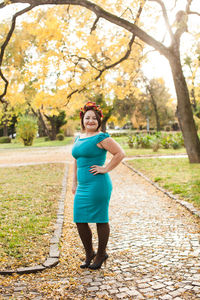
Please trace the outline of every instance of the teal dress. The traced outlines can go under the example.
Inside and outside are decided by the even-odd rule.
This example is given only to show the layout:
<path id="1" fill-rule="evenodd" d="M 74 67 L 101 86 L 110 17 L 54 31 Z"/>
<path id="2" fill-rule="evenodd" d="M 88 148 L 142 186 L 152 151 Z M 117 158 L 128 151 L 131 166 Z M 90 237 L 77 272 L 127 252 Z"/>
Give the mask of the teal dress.
<path id="1" fill-rule="evenodd" d="M 98 147 L 97 144 L 103 140 L 109 137 L 108 133 L 101 133 L 87 138 L 83 138 L 77 137 L 74 144 L 72 151 L 72 155 L 77 161 L 77 179 L 78 183 L 74 199 L 74 213 L 73 218 L 75 223 L 107 223 L 109 220 L 108 212 L 109 204 L 110 199 L 112 190 L 112 183 L 110 177 L 108 173 L 103 174 L 99 174 L 93 175 L 89 170 L 92 165 L 96 165 L 103 166 L 106 159 L 106 155 L 107 151 Z"/>

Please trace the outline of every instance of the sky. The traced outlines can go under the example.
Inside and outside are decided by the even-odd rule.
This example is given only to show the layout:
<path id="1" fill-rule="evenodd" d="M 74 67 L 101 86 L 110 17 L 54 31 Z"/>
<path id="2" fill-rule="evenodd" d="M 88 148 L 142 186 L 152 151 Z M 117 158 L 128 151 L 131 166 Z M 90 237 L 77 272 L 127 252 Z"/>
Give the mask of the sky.
<path id="1" fill-rule="evenodd" d="M 169 64 L 166 58 L 155 51 L 149 51 L 153 49 L 148 46 L 145 50 L 149 52 L 148 55 L 148 62 L 144 64 L 142 68 L 146 77 L 151 78 L 155 78 L 162 77 L 165 81 L 166 85 L 169 89 L 169 91 L 174 98 L 175 96 L 175 91 L 173 81 Z M 19 9 L 23 8 L 27 5 L 19 4 L 21 5 L 10 5 L 7 7 L 0 10 L 0 20 L 10 20 L 17 7 Z M 187 53 L 190 51 L 190 46 L 193 41 L 193 37 L 189 33 L 185 33 L 181 39 L 182 49 L 184 49 L 184 52 Z M 190 24 L 194 29 L 198 27 L 200 32 L 200 17 L 194 16 L 190 19 L 192 20 L 192 24 Z M 178 0 L 177 3 L 177 10 L 184 9 L 186 0 Z M 200 12 L 199 3 L 200 0 L 193 0 L 194 5 L 193 5 L 192 9 Z M 176 11 L 170 15 L 169 14 L 170 23 L 172 23 L 175 17 L 174 13 L 176 13 Z M 161 32 L 160 28 L 164 29 L 164 25 L 161 20 L 161 23 L 156 25 L 159 29 L 159 33 Z M 20 19 L 25 17 L 24 14 Z M 170 0 L 166 3 L 170 3 Z M 1 4 L 2 0 L 0 0 Z"/>

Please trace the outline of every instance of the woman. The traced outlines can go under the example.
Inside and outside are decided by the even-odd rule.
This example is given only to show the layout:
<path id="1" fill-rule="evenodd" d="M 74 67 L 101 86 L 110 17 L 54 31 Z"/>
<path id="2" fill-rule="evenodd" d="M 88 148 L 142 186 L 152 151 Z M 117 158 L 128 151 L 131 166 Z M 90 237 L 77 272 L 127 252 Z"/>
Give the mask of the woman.
<path id="1" fill-rule="evenodd" d="M 86 253 L 86 257 L 85 264 L 79 266 L 82 268 L 99 269 L 108 257 L 106 250 L 110 229 L 109 230 L 108 210 L 112 187 L 112 183 L 108 172 L 115 168 L 125 156 L 124 152 L 120 146 L 106 133 L 100 132 L 102 113 L 99 107 L 93 102 L 88 102 L 81 110 L 80 115 L 83 132 L 76 139 L 72 150 L 72 154 L 74 158 L 74 170 L 72 191 L 75 195 L 74 202 L 74 222 L 76 223 L 78 231 Z M 98 245 L 98 249 L 97 254 L 94 252 L 92 242 L 92 233 L 88 223 L 97 223 Z M 105 167 L 104 165 L 107 151 L 109 151 L 113 156 L 110 162 Z M 89 264 L 94 260 L 93 264 Z"/>

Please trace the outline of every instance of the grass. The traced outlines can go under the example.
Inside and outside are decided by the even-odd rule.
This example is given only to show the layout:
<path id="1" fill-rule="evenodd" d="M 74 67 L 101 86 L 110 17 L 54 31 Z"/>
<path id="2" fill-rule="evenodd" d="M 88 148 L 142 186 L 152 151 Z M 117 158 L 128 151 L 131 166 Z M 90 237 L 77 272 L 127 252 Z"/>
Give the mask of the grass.
<path id="1" fill-rule="evenodd" d="M 152 156 L 167 155 L 171 155 L 186 154 L 186 152 L 185 148 L 181 148 L 179 149 L 175 149 L 177 150 L 171 149 L 160 149 L 156 152 L 155 152 L 151 149 L 124 149 L 125 151 L 126 156 L 130 157 L 133 156 Z"/>
<path id="2" fill-rule="evenodd" d="M 182 148 L 174 150 L 175 149 L 160 149 L 156 152 L 155 152 L 151 149 L 134 149 L 136 148 L 131 149 L 129 148 L 128 143 L 128 137 L 114 137 L 115 140 L 122 146 L 125 151 L 126 156 L 132 157 L 130 156 L 136 156 L 157 155 L 172 155 L 181 154 L 185 154 L 186 152 L 185 148 L 182 147 Z"/>
<path id="3" fill-rule="evenodd" d="M 32 146 L 24 146 L 22 142 L 16 141 L 18 140 L 13 139 L 11 143 L 0 144 L 0 149 L 7 149 L 24 148 L 41 147 L 63 146 L 68 144 L 72 143 L 72 142 L 74 138 L 72 137 L 64 137 L 66 138 L 62 141 L 57 140 L 53 141 L 45 141 L 45 138 L 43 137 L 39 137 L 35 139 Z"/>
<path id="4" fill-rule="evenodd" d="M 161 186 L 170 191 L 174 194 L 187 201 L 192 202 L 195 206 L 200 207 L 200 164 L 190 164 L 187 158 L 147 158 L 145 159 L 135 159 L 127 162 L 132 166 L 146 175 L 153 181 L 157 182 Z"/>
<path id="5" fill-rule="evenodd" d="M 1 264 L 0 269 L 7 268 L 12 268 L 12 266 L 29 265 L 36 262 L 40 263 L 47 255 L 49 250 L 49 242 L 54 226 L 57 210 L 58 200 L 60 196 L 64 171 L 64 164 L 46 164 L 40 165 L 11 168 L 1 168 L 0 177 L 0 250 Z"/>

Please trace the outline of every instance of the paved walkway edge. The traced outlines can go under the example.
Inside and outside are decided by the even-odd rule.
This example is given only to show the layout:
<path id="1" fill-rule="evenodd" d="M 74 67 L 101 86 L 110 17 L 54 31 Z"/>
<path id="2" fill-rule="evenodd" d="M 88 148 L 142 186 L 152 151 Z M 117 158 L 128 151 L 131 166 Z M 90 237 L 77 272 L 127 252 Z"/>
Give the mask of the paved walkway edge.
<path id="1" fill-rule="evenodd" d="M 124 160 L 122 163 L 134 172 L 145 179 L 147 181 L 150 183 L 159 190 L 175 201 L 183 206 L 189 211 L 193 214 L 199 217 L 200 219 L 200 210 L 196 209 L 193 205 L 193 204 L 183 200 L 181 200 L 176 197 L 172 194 L 166 190 L 162 188 L 157 184 L 150 179 L 142 173 L 139 171 L 135 169 L 126 162 Z"/>
<path id="2" fill-rule="evenodd" d="M 59 248 L 59 244 L 62 233 L 64 218 L 64 204 L 66 196 L 67 188 L 67 184 L 68 166 L 65 161 L 66 165 L 62 183 L 62 189 L 59 201 L 58 202 L 57 219 L 55 225 L 55 229 L 52 237 L 50 241 L 50 243 L 49 256 L 47 257 L 45 262 L 31 267 L 25 267 L 19 268 L 15 270 L 0 270 L 0 274 L 3 275 L 11 275 L 15 273 L 19 274 L 23 274 L 34 273 L 45 270 L 45 269 L 54 267 L 55 266 L 59 263 L 59 259 L 60 253 Z M 54 162 L 52 163 L 56 163 L 58 162 Z"/>

